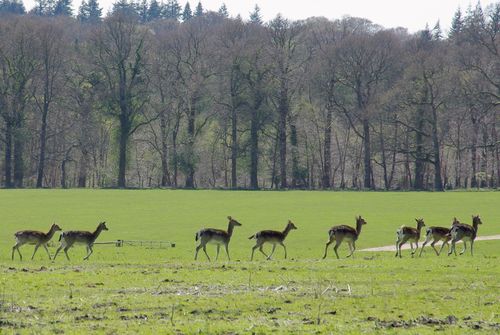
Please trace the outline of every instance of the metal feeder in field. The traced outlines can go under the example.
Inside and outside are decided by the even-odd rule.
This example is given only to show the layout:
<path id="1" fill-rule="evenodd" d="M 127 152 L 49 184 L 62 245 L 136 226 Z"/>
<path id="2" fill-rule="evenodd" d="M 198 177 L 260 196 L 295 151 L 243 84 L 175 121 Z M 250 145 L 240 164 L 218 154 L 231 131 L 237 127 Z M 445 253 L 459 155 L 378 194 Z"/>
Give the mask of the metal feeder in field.
<path id="1" fill-rule="evenodd" d="M 144 247 L 154 249 L 163 249 L 171 247 L 171 248 L 175 247 L 175 243 L 169 241 L 147 240 L 124 240 L 120 239 L 115 241 L 95 242 L 94 244 L 105 245 L 113 245 L 117 247 L 131 246 L 138 247 Z"/>

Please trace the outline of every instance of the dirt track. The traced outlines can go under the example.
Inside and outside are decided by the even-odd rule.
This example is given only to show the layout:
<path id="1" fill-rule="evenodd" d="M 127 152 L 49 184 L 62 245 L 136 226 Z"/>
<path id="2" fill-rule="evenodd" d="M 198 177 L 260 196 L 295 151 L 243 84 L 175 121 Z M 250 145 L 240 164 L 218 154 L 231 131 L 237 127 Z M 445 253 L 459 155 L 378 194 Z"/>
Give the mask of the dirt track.
<path id="1" fill-rule="evenodd" d="M 378 251 L 392 251 L 392 252 L 396 251 L 396 249 L 395 245 L 389 245 L 387 246 L 377 247 L 373 248 L 361 249 L 358 251 L 380 252 Z M 500 235 L 492 235 L 490 236 L 480 236 L 476 238 L 476 241 L 491 240 L 500 240 Z M 410 245 L 411 244 L 407 243 L 401 247 L 402 250 L 410 249 Z M 419 243 L 419 247 L 421 247 L 423 242 L 423 240 Z M 435 244 L 437 245 L 441 246 L 441 241 Z M 426 246 L 430 246 L 430 242 L 429 244 Z"/>

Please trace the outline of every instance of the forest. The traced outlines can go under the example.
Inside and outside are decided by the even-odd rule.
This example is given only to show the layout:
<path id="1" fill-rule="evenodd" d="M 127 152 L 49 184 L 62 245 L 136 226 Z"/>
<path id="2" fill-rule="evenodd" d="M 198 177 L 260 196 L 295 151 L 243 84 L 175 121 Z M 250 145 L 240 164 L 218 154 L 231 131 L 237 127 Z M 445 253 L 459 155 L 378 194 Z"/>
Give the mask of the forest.
<path id="1" fill-rule="evenodd" d="M 257 5 L 248 20 L 229 16 L 225 4 L 217 11 L 206 11 L 201 4 L 181 6 L 176 0 L 131 2 L 120 0 L 105 15 L 96 0 L 84 0 L 77 13 L 72 12 L 70 0 L 39 0 L 30 12 L 17 0 L 0 0 L 0 167 L 2 188 L 175 188 L 270 189 L 436 190 L 500 187 L 500 2 L 483 8 L 479 3 L 467 9 L 457 9 L 448 32 L 441 29 L 439 21 L 413 34 L 403 27 L 388 29 L 362 18 L 344 17 L 335 20 L 317 16 L 295 22 L 280 15 L 265 23 Z"/>

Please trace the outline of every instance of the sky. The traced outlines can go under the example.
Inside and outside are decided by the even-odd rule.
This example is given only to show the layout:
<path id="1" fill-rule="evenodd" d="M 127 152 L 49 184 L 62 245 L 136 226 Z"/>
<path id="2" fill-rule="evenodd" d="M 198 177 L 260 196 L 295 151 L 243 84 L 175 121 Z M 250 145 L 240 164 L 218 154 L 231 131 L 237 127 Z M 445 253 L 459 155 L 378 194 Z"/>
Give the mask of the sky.
<path id="1" fill-rule="evenodd" d="M 216 10 L 225 2 L 231 16 L 241 15 L 246 20 L 256 4 L 261 8 L 261 12 L 265 21 L 272 19 L 280 12 L 285 18 L 297 20 L 315 16 L 323 16 L 329 19 L 337 19 L 347 15 L 365 18 L 386 28 L 405 27 L 412 33 L 422 29 L 428 24 L 432 28 L 439 19 L 442 28 L 446 31 L 457 8 L 465 10 L 472 4 L 474 7 L 478 0 L 340 0 L 310 0 L 306 1 L 292 0 L 201 0 L 203 7 L 207 10 Z M 98 0 L 106 13 L 115 0 Z M 480 0 L 483 8 L 490 4 L 498 2 L 500 0 Z M 24 0 L 27 9 L 33 8 L 34 0 Z M 75 9 L 79 7 L 81 0 L 73 0 L 73 5 Z M 191 7 L 194 9 L 199 0 L 190 0 Z M 186 0 L 178 0 L 183 7 Z"/>

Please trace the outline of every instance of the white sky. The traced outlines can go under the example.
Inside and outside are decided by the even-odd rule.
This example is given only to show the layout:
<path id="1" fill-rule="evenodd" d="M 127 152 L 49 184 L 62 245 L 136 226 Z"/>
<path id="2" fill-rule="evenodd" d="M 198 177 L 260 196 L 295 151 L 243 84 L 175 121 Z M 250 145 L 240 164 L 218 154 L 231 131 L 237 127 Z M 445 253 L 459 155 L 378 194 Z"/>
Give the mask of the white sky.
<path id="1" fill-rule="evenodd" d="M 232 17 L 240 14 L 246 20 L 257 3 L 266 22 L 280 13 L 288 19 L 303 19 L 314 16 L 323 16 L 333 20 L 347 15 L 366 18 L 387 28 L 398 27 L 407 27 L 411 33 L 424 28 L 427 23 L 432 27 L 439 19 L 444 31 L 448 28 L 454 13 L 458 7 L 465 11 L 471 3 L 474 7 L 478 0 L 341 0 L 311 0 L 307 1 L 293 0 L 201 0 L 203 7 L 209 10 L 217 10 L 224 1 Z M 105 14 L 115 0 L 98 0 Z M 500 0 L 480 0 L 483 8 Z M 24 0 L 27 9 L 33 8 L 34 0 Z M 78 8 L 82 0 L 73 0 L 73 8 Z M 190 0 L 191 7 L 194 9 L 199 0 Z M 183 7 L 187 0 L 178 0 Z"/>

